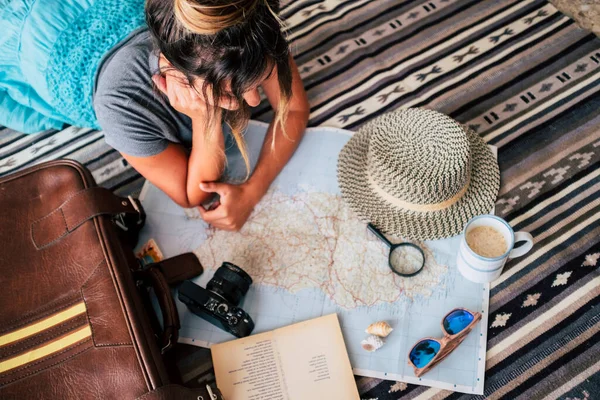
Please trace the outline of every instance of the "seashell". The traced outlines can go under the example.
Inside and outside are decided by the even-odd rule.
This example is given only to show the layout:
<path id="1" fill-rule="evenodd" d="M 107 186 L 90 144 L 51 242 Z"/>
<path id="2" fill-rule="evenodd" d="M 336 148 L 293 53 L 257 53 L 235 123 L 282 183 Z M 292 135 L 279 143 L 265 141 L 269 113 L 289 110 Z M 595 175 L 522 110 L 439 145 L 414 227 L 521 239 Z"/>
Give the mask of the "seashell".
<path id="1" fill-rule="evenodd" d="M 361 340 L 361 345 L 363 349 L 369 352 L 373 352 L 377 350 L 381 347 L 382 347 L 384 343 L 383 339 L 377 336 L 371 335 L 362 341 Z"/>
<path id="2" fill-rule="evenodd" d="M 387 322 L 383 321 L 378 321 L 368 326 L 368 327 L 365 332 L 374 335 L 381 337 L 386 337 L 390 334 L 393 329 Z"/>

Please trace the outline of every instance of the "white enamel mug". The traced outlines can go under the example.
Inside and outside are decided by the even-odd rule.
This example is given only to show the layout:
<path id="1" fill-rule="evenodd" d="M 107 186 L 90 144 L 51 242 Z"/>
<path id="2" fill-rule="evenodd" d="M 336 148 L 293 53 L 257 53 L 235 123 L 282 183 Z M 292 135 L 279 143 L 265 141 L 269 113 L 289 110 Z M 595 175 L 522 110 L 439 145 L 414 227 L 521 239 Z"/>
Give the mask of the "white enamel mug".
<path id="1" fill-rule="evenodd" d="M 533 239 L 532 235 L 526 232 L 519 232 L 515 233 L 508 223 L 503 219 L 493 215 L 481 215 L 473 218 L 468 222 L 464 228 L 457 257 L 457 265 L 460 272 L 465 278 L 478 283 L 484 283 L 491 282 L 499 277 L 505 264 L 508 259 L 522 256 L 529 252 L 533 246 Z M 481 226 L 489 226 L 495 229 L 503 235 L 508 247 L 506 251 L 503 255 L 492 258 L 482 256 L 474 252 L 468 245 L 466 241 L 466 235 L 470 230 Z M 526 243 L 514 250 L 515 242 L 525 241 Z"/>

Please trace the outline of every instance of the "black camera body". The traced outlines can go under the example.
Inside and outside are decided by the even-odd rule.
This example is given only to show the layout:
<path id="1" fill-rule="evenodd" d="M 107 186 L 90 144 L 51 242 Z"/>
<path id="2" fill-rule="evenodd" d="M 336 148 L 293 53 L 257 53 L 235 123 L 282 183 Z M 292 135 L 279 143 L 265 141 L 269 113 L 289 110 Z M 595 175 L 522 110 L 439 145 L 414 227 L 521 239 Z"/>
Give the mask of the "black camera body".
<path id="1" fill-rule="evenodd" d="M 184 281 L 179 288 L 178 298 L 188 307 L 191 312 L 224 330 L 239 338 L 249 336 L 254 328 L 254 322 L 244 310 L 238 306 L 242 298 L 247 292 L 252 282 L 251 277 L 239 267 L 229 262 L 225 262 L 217 270 L 211 280 L 207 283 L 207 287 L 203 288 L 190 281 Z"/>

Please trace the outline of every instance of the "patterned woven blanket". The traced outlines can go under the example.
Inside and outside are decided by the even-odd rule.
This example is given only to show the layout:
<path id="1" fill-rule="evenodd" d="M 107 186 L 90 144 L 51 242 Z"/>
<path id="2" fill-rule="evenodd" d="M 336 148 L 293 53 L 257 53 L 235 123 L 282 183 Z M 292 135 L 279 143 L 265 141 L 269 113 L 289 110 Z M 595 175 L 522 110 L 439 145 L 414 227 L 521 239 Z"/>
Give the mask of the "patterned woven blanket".
<path id="1" fill-rule="evenodd" d="M 502 185 L 496 211 L 516 229 L 532 232 L 536 244 L 528 256 L 509 262 L 502 277 L 493 283 L 490 301 L 489 335 L 485 394 L 487 398 L 528 399 L 556 398 L 593 399 L 600 395 L 600 273 L 600 40 L 582 29 L 547 2 L 536 0 L 289 0 L 282 5 L 282 14 L 288 22 L 293 49 L 311 102 L 310 124 L 354 129 L 383 112 L 400 107 L 425 107 L 439 110 L 472 127 L 489 143 L 498 146 Z M 50 131 L 28 136 L 6 129 L 0 132 L 0 175 L 32 164 L 62 157 L 78 159 L 91 169 L 97 182 L 122 194 L 136 193 L 144 181 L 115 151 L 106 146 L 101 132 L 71 127 L 60 132 Z M 468 396 L 403 383 L 356 377 L 363 399 L 454 399 Z M 253 117 L 267 121 L 272 116 L 266 103 L 259 106 Z"/>

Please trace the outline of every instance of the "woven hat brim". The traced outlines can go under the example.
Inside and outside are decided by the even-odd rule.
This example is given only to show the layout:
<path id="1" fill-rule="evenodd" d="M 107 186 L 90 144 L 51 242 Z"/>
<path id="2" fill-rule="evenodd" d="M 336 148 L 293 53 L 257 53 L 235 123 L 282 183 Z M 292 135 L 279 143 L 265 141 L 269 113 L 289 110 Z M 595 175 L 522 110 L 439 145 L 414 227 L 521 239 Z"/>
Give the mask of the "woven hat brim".
<path id="1" fill-rule="evenodd" d="M 371 222 L 385 233 L 413 240 L 432 240 L 446 238 L 460 234 L 468 221 L 474 216 L 489 213 L 494 206 L 500 188 L 500 175 L 497 161 L 491 150 L 477 134 L 468 128 L 464 128 L 468 137 L 472 159 L 471 181 L 468 190 L 460 200 L 448 208 L 436 211 L 422 212 L 413 211 L 398 207 L 388 202 L 376 194 L 370 186 L 367 175 L 367 155 L 370 130 L 361 130 L 356 132 L 340 152 L 337 169 L 338 182 L 344 199 L 358 216 L 367 223 Z"/>

